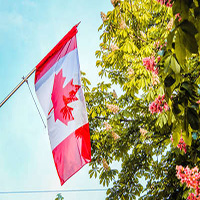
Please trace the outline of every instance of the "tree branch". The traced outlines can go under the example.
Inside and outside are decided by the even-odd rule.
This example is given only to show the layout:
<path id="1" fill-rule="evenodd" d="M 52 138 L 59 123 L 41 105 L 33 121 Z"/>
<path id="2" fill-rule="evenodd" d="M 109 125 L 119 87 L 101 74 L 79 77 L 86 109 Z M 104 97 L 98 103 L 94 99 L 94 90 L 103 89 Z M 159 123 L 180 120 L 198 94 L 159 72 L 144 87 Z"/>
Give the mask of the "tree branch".
<path id="1" fill-rule="evenodd" d="M 120 122 L 133 122 L 135 120 L 129 119 L 120 119 Z M 110 118 L 106 117 L 102 117 L 96 116 L 95 118 L 102 120 L 110 120 Z"/>

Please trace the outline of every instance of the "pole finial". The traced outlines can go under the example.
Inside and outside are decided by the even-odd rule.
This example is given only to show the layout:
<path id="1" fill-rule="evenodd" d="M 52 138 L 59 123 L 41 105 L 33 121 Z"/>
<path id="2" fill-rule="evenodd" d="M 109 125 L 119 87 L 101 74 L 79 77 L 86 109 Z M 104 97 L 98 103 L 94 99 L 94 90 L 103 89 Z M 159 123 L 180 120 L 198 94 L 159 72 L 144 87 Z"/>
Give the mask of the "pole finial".
<path id="1" fill-rule="evenodd" d="M 81 21 L 74 26 L 78 27 L 81 22 Z"/>

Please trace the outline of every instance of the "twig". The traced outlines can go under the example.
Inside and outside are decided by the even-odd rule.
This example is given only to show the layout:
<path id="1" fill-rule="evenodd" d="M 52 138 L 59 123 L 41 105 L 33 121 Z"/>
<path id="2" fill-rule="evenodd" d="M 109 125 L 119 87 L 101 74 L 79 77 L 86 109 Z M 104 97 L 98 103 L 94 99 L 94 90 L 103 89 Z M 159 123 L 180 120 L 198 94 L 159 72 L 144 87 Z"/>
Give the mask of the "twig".
<path id="1" fill-rule="evenodd" d="M 120 122 L 124 122 L 122 121 L 127 122 L 133 122 L 135 120 L 129 119 L 120 119 Z M 102 120 L 110 120 L 110 118 L 105 117 L 101 117 L 97 116 L 95 118 Z"/>

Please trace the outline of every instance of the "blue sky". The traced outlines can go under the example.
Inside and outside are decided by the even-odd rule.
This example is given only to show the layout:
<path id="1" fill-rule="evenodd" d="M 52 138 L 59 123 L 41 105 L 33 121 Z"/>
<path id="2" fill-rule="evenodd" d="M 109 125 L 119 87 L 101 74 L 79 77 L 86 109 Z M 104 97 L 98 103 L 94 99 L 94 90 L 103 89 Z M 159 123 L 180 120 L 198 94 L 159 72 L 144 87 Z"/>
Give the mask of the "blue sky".
<path id="1" fill-rule="evenodd" d="M 80 0 L 76 1 L 68 0 L 20 0 L 16 1 L 12 0 L 0 1 L 0 101 L 2 101 L 8 94 L 40 61 L 56 44 L 74 25 L 81 21 L 81 23 L 78 28 L 79 31 L 77 35 L 80 64 L 82 71 L 86 72 L 87 76 L 94 86 L 98 81 L 98 73 L 95 64 L 96 60 L 95 53 L 100 42 L 98 28 L 102 22 L 100 16 L 101 11 L 106 12 L 112 9 L 112 5 L 109 0 Z M 42 190 L 50 190 L 85 189 L 102 188 L 97 179 L 90 179 L 88 173 L 88 166 L 84 167 L 61 187 L 53 161 L 52 155 L 47 132 L 43 125 L 30 94 L 27 85 L 24 84 L 7 103 L 0 108 L 0 181 L 0 192 L 11 191 Z M 0 199 L 9 200 L 54 200 L 57 193 L 51 193 L 45 194 L 22 194 L 0 195 Z M 81 192 L 79 193 L 62 193 L 65 199 L 77 200 L 80 199 L 93 199 L 98 200 L 106 198 L 105 192 Z M 34 88 L 34 75 L 28 80 L 35 97 Z"/>

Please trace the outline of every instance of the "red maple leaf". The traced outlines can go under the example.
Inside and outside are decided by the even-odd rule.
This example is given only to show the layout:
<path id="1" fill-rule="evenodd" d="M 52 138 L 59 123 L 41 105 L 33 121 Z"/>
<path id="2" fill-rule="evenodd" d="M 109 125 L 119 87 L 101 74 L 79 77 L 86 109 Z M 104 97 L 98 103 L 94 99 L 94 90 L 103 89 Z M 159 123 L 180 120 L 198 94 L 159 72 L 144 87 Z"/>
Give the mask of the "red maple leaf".
<path id="1" fill-rule="evenodd" d="M 72 114 L 73 108 L 69 107 L 68 104 L 74 101 L 76 101 L 79 99 L 75 96 L 80 87 L 79 85 L 73 85 L 73 79 L 67 83 L 67 84 L 63 89 L 63 85 L 64 83 L 66 78 L 62 76 L 62 68 L 56 76 L 55 74 L 53 89 L 52 93 L 51 98 L 53 105 L 55 122 L 58 119 L 65 124 L 68 125 L 68 122 L 74 120 L 74 118 Z"/>

